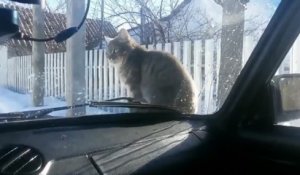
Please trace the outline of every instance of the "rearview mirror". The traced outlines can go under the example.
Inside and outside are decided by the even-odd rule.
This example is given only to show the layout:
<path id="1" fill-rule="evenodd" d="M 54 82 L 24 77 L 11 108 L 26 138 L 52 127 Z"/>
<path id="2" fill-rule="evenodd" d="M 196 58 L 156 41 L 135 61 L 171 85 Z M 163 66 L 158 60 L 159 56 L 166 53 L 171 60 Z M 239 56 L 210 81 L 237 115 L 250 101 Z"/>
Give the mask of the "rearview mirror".
<path id="1" fill-rule="evenodd" d="M 272 81 L 273 89 L 272 93 L 273 95 L 273 101 L 275 113 L 275 116 L 278 122 L 288 121 L 298 119 L 300 118 L 300 74 L 285 74 L 287 75 L 283 75 L 275 76 Z"/>

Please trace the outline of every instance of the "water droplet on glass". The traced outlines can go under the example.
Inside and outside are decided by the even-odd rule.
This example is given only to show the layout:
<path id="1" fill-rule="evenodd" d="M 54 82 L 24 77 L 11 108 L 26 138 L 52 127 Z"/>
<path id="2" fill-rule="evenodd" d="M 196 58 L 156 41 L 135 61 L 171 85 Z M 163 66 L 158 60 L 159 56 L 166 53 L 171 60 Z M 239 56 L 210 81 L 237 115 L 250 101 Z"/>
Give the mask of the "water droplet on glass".
<path id="1" fill-rule="evenodd" d="M 66 140 L 67 136 L 68 135 L 63 134 L 62 136 L 61 134 L 61 140 Z"/>

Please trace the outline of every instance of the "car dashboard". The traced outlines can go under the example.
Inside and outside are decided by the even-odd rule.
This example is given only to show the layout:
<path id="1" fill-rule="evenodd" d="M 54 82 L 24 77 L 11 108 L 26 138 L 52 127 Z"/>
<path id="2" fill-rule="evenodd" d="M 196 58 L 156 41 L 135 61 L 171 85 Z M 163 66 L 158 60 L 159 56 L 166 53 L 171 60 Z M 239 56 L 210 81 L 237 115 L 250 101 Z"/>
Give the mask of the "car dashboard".
<path id="1" fill-rule="evenodd" d="M 169 172 L 178 173 L 178 169 L 182 170 L 185 163 L 192 161 L 195 157 L 195 150 L 201 146 L 206 135 L 204 122 L 174 121 L 167 121 L 148 124 L 106 124 L 94 122 L 89 124 L 69 124 L 68 126 L 51 124 L 48 128 L 37 124 L 44 121 L 39 121 L 32 127 L 17 127 L 16 123 L 0 132 L 0 166 L 1 174 L 46 174 L 44 175 L 70 174 L 141 174 Z"/>

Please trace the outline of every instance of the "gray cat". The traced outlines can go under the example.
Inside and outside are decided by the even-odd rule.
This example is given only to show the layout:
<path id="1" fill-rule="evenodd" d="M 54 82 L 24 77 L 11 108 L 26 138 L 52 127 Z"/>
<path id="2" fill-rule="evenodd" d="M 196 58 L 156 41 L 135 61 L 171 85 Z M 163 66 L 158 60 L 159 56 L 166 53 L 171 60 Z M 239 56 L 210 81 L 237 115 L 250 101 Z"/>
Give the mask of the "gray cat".
<path id="1" fill-rule="evenodd" d="M 176 59 L 175 57 L 168 53 L 159 51 L 148 51 L 140 46 L 133 40 L 125 29 L 121 29 L 117 36 L 112 39 L 106 37 L 107 46 L 106 55 L 110 63 L 112 63 L 118 71 L 121 81 L 127 85 L 134 98 L 139 101 L 151 104 L 167 106 L 174 108 L 184 113 L 195 113 L 196 111 L 198 101 L 197 98 L 197 92 L 195 84 L 190 75 Z"/>

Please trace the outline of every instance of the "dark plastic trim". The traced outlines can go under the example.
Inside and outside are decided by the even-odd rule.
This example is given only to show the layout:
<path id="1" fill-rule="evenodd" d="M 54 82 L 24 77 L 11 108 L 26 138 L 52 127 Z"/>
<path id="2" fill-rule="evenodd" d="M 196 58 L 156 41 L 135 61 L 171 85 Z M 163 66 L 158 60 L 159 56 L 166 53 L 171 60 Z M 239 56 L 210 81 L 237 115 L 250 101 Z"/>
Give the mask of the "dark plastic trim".
<path id="1" fill-rule="evenodd" d="M 229 95 L 221 109 L 216 113 L 218 121 L 216 125 L 220 130 L 236 131 L 241 121 L 241 116 L 251 111 L 256 110 L 250 107 L 255 101 L 255 97 L 261 89 L 263 89 L 269 83 L 285 56 L 296 39 L 300 31 L 300 26 L 299 22 L 300 16 L 300 0 L 282 0 L 270 22 L 251 55 L 247 63 L 237 79 Z"/>

